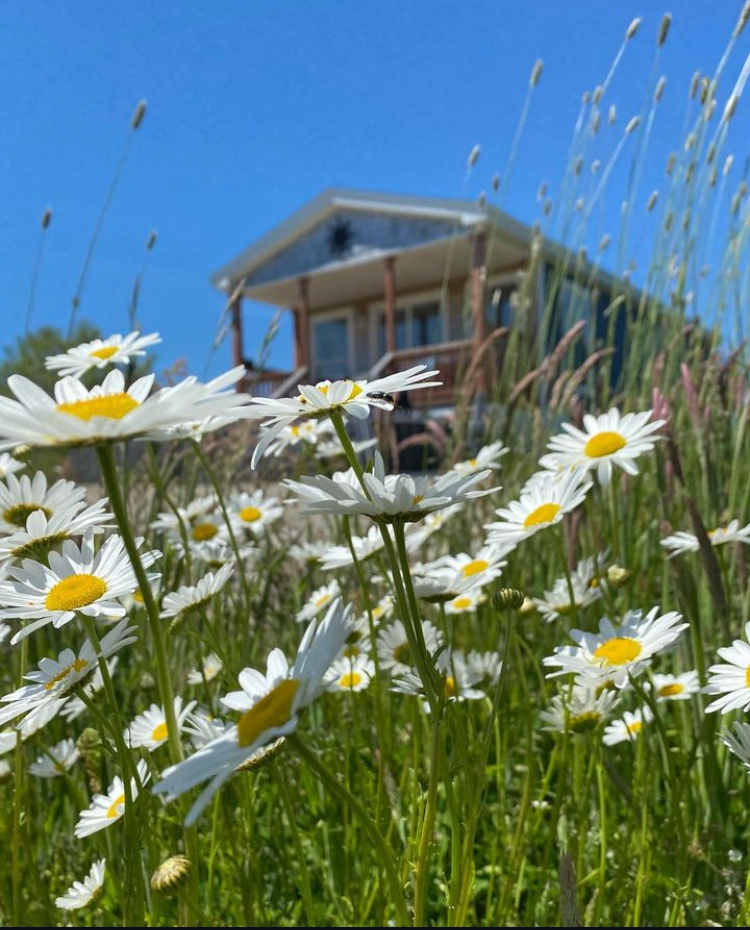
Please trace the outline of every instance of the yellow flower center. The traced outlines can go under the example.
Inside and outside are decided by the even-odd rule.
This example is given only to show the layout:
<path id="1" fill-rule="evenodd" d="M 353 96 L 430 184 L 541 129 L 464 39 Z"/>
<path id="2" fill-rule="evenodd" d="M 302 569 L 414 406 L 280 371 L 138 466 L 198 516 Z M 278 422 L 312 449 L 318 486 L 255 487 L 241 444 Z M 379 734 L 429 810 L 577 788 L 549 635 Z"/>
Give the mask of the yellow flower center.
<path id="1" fill-rule="evenodd" d="M 56 685 L 67 677 L 70 673 L 77 673 L 87 668 L 88 662 L 81 659 L 77 659 L 62 669 L 44 685 L 45 689 L 49 691 L 53 690 Z"/>
<path id="2" fill-rule="evenodd" d="M 217 525 L 210 523 L 203 523 L 194 526 L 191 531 L 191 536 L 194 541 L 205 541 L 211 539 L 218 534 L 219 531 Z"/>
<path id="3" fill-rule="evenodd" d="M 31 514 L 41 510 L 48 519 L 53 513 L 47 508 L 35 503 L 27 503 L 25 502 L 16 504 L 8 508 L 3 514 L 3 519 L 8 523 L 21 528 L 25 528 L 27 519 Z"/>
<path id="4" fill-rule="evenodd" d="M 118 809 L 125 803 L 125 797 L 124 793 L 118 796 L 111 804 L 108 809 L 106 815 L 107 819 L 114 819 L 120 816 L 122 812 Z"/>
<path id="5" fill-rule="evenodd" d="M 444 683 L 444 697 L 449 698 L 456 696 L 456 683 L 454 677 L 450 676 L 447 676 Z"/>
<path id="6" fill-rule="evenodd" d="M 332 596 L 329 592 L 327 592 L 317 598 L 314 604 L 315 608 L 320 608 L 330 601 Z"/>
<path id="7" fill-rule="evenodd" d="M 746 686 L 750 688 L 750 666 L 748 666 L 746 670 L 745 679 L 746 677 Z"/>
<path id="8" fill-rule="evenodd" d="M 615 637 L 599 645 L 594 654 L 594 658 L 602 660 L 604 666 L 621 665 L 634 661 L 642 651 L 641 645 L 638 641 L 628 637 Z"/>
<path id="9" fill-rule="evenodd" d="M 625 438 L 621 434 L 611 431 L 604 431 L 591 437 L 586 444 L 584 451 L 587 457 L 594 458 L 603 457 L 614 453 L 625 447 L 627 443 Z"/>
<path id="10" fill-rule="evenodd" d="M 423 495 L 417 495 L 413 498 L 412 505 L 412 506 L 416 506 L 423 501 L 424 497 Z"/>
<path id="11" fill-rule="evenodd" d="M 531 512 L 526 518 L 524 522 L 524 527 L 529 528 L 551 523 L 561 510 L 561 506 L 556 503 L 547 503 L 541 505 Z"/>
<path id="12" fill-rule="evenodd" d="M 473 602 L 471 598 L 465 596 L 456 598 L 453 602 L 453 607 L 458 610 L 463 610 L 471 607 Z"/>
<path id="13" fill-rule="evenodd" d="M 601 719 L 601 714 L 596 711 L 586 711 L 576 715 L 571 716 L 568 720 L 568 728 L 573 732 L 582 732 L 594 729 Z"/>
<path id="14" fill-rule="evenodd" d="M 357 671 L 343 674 L 339 681 L 340 687 L 348 689 L 354 688 L 362 682 L 362 677 Z"/>
<path id="15" fill-rule="evenodd" d="M 59 413 L 66 413 L 88 422 L 93 418 L 99 417 L 120 420 L 133 410 L 140 406 L 139 402 L 126 393 L 117 393 L 108 395 L 93 397 L 60 404 L 56 408 Z"/>
<path id="16" fill-rule="evenodd" d="M 165 740 L 168 735 L 168 731 L 166 722 L 162 722 L 153 729 L 151 736 L 152 741 L 157 742 Z"/>
<path id="17" fill-rule="evenodd" d="M 90 574 L 83 573 L 69 576 L 55 584 L 48 593 L 45 600 L 45 609 L 52 611 L 67 611 L 76 610 L 89 605 L 100 599 L 107 592 L 107 585 L 102 579 Z"/>
<path id="18" fill-rule="evenodd" d="M 238 723 L 238 744 L 244 748 L 250 746 L 267 730 L 281 726 L 288 722 L 292 714 L 292 707 L 300 682 L 295 679 L 286 679 L 280 683 L 249 710 L 243 714 Z"/>
<path id="19" fill-rule="evenodd" d="M 245 522 L 251 523 L 259 520 L 262 516 L 262 511 L 252 505 L 241 509 L 239 514 L 241 519 Z"/>
<path id="20" fill-rule="evenodd" d="M 473 468 L 476 467 L 477 463 L 477 459 L 472 458 L 468 460 L 468 462 L 469 466 Z"/>
<path id="21" fill-rule="evenodd" d="M 630 724 L 626 724 L 626 729 L 629 735 L 637 735 L 643 727 L 643 723 L 640 721 L 635 721 Z"/>
<path id="22" fill-rule="evenodd" d="M 349 394 L 342 403 L 346 403 L 352 400 L 361 394 L 363 390 L 358 384 L 353 383 L 352 388 Z M 327 397 L 330 385 L 329 383 L 323 382 L 318 382 L 315 386 L 317 390 Z M 308 402 L 304 395 L 299 395 L 296 399 L 302 404 L 307 404 Z"/>
<path id="23" fill-rule="evenodd" d="M 412 654 L 408 643 L 404 642 L 398 646 L 393 651 L 393 657 L 396 662 L 403 665 L 412 665 Z"/>
<path id="24" fill-rule="evenodd" d="M 140 589 L 136 589 L 132 595 L 134 602 L 141 604 L 145 603 L 144 597 Z"/>
<path id="25" fill-rule="evenodd" d="M 684 691 L 684 687 L 682 684 L 674 682 L 663 686 L 657 692 L 660 697 L 672 697 L 680 694 Z"/>
<path id="26" fill-rule="evenodd" d="M 470 577 L 483 572 L 490 566 L 488 561 L 481 559 L 475 559 L 466 564 L 461 571 L 465 577 Z"/>
<path id="27" fill-rule="evenodd" d="M 90 357 L 106 360 L 115 355 L 118 350 L 118 346 L 104 346 L 89 353 Z"/>

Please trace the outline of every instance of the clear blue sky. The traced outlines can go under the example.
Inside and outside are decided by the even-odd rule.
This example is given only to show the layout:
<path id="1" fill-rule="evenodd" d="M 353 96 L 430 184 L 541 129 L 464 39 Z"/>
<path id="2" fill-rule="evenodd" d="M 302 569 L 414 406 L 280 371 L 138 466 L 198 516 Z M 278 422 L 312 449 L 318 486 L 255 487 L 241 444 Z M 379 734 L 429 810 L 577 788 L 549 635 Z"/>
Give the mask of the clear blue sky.
<path id="1" fill-rule="evenodd" d="M 175 3 L 40 0 L 4 1 L 0 83 L 3 88 L 0 176 L 0 309 L 3 345 L 22 332 L 41 214 L 46 205 L 53 209 L 33 321 L 65 326 L 87 245 L 139 97 L 150 105 L 107 220 L 85 289 L 80 313 L 107 331 L 124 331 L 130 294 L 150 229 L 158 229 L 159 239 L 148 269 L 139 312 L 145 329 L 162 332 L 159 368 L 185 357 L 193 371 L 203 374 L 223 301 L 208 282 L 210 272 L 327 185 L 445 196 L 461 194 L 467 153 L 476 142 L 483 148 L 469 191 L 473 196 L 504 165 L 534 59 L 544 59 L 544 75 L 536 93 L 505 208 L 527 222 L 537 217 L 536 191 L 541 180 L 559 181 L 582 91 L 600 83 L 632 17 L 645 17 L 612 89 L 622 120 L 640 109 L 662 7 L 651 0 L 363 0 L 347 3 L 342 0 L 181 0 Z M 673 5 L 674 21 L 660 69 L 668 76 L 664 120 L 658 122 L 642 195 L 660 184 L 668 149 L 679 139 L 687 84 L 694 69 L 712 72 L 743 4 L 738 0 L 683 0 Z M 247 353 L 251 355 L 272 313 L 256 306 L 247 317 Z M 283 366 L 290 357 L 287 329 L 281 330 L 272 360 Z M 211 373 L 227 367 L 231 353 L 225 343 L 210 364 Z M 750 52 L 750 28 L 741 39 L 740 58 Z"/>

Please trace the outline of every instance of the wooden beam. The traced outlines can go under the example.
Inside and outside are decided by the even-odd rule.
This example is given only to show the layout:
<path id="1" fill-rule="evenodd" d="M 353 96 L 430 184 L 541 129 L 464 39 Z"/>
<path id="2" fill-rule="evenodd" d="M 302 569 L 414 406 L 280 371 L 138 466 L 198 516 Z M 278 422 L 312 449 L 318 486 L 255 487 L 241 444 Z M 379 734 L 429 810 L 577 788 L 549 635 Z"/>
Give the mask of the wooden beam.
<path id="1" fill-rule="evenodd" d="M 242 297 L 239 293 L 232 302 L 231 311 L 232 349 L 233 367 L 244 365 L 243 343 L 242 320 Z M 243 389 L 241 380 L 236 385 L 237 392 Z"/>
<path id="2" fill-rule="evenodd" d="M 395 323 L 395 311 L 396 289 L 395 268 L 396 260 L 395 256 L 390 256 L 385 259 L 384 266 L 384 301 L 385 343 L 386 352 L 394 352 L 396 348 Z"/>

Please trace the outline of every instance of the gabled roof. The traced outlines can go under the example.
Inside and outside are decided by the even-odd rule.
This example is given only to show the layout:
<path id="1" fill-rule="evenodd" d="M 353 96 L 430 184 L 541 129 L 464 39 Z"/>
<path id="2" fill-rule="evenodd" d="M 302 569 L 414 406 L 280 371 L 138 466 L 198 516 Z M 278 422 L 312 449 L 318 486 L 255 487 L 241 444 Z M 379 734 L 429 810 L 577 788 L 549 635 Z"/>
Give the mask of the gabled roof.
<path id="1" fill-rule="evenodd" d="M 342 209 L 375 213 L 382 213 L 409 218 L 427 218 L 454 221 L 458 230 L 467 231 L 475 227 L 490 222 L 509 238 L 522 242 L 530 242 L 531 229 L 492 207 L 480 207 L 475 201 L 463 199 L 421 197 L 408 195 L 375 193 L 349 189 L 327 188 L 290 216 L 262 236 L 249 247 L 210 276 L 214 286 L 225 291 L 250 274 L 334 212 Z"/>

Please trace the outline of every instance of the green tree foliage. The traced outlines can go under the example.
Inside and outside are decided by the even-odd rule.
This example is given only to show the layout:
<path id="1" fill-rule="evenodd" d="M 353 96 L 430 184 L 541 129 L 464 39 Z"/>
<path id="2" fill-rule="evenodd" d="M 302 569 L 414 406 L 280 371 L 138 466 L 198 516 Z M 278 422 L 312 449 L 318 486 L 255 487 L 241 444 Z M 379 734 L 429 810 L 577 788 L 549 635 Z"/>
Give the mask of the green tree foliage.
<path id="1" fill-rule="evenodd" d="M 69 347 L 101 337 L 100 330 L 88 321 L 81 321 L 69 337 L 58 328 L 51 326 L 44 326 L 17 338 L 15 344 L 5 346 L 0 364 L 0 393 L 12 396 L 7 384 L 8 377 L 13 374 L 19 374 L 28 378 L 44 390 L 51 393 L 59 374 L 45 369 L 44 360 L 48 356 L 65 352 Z"/>

